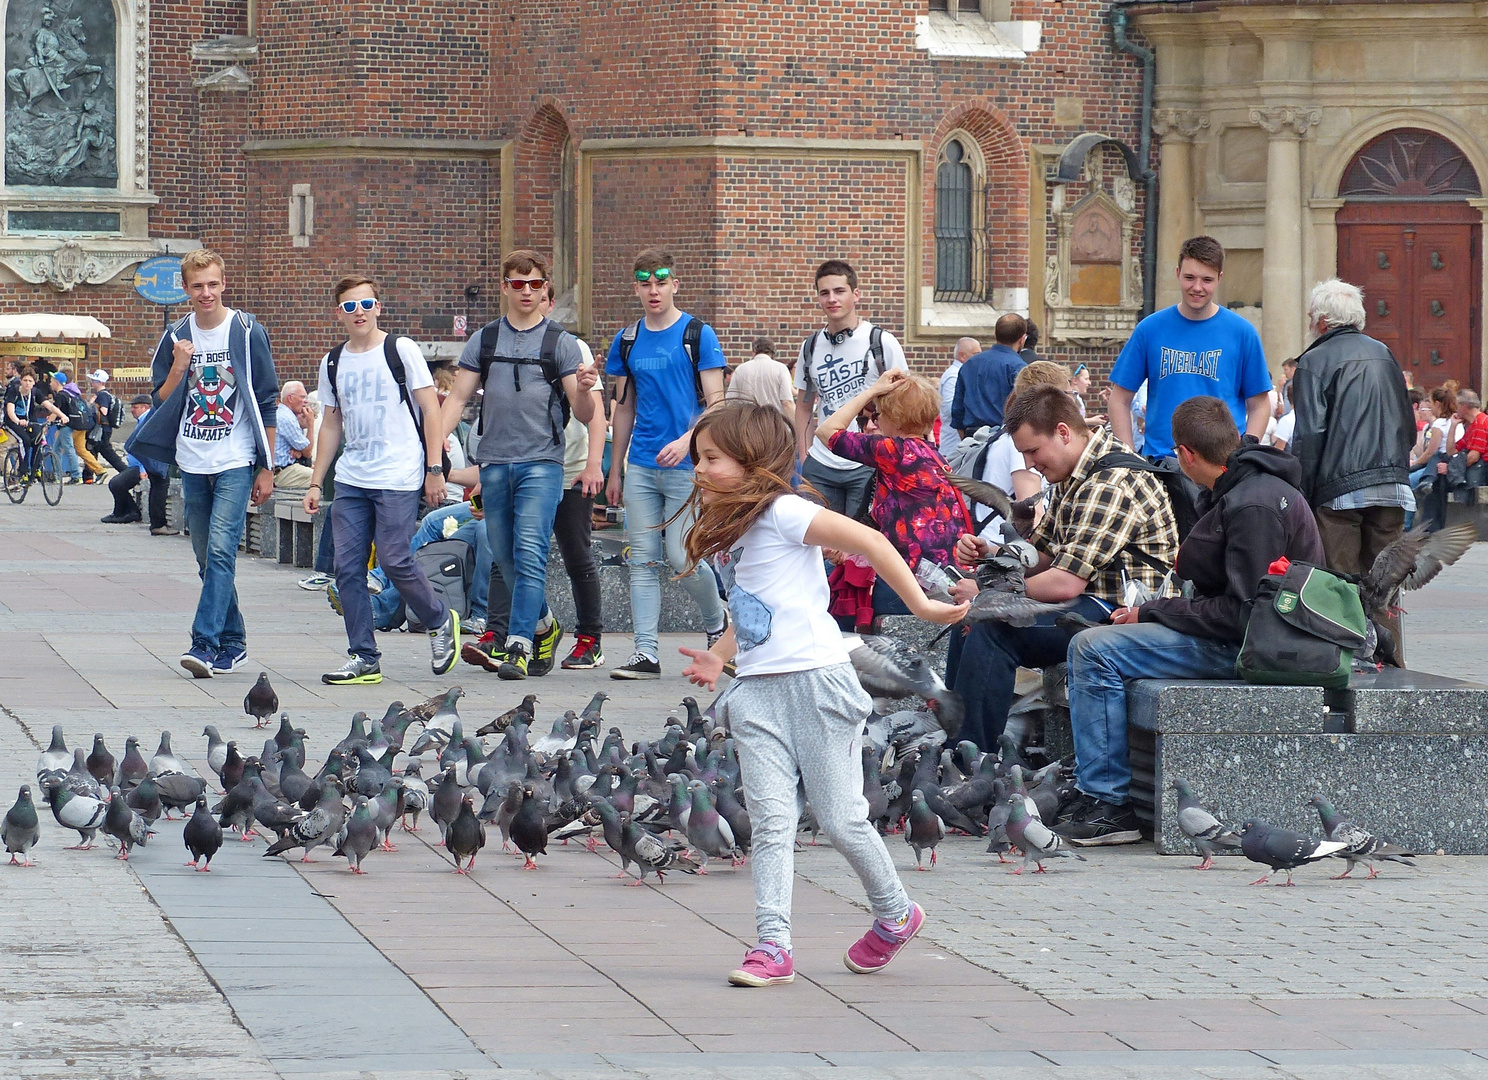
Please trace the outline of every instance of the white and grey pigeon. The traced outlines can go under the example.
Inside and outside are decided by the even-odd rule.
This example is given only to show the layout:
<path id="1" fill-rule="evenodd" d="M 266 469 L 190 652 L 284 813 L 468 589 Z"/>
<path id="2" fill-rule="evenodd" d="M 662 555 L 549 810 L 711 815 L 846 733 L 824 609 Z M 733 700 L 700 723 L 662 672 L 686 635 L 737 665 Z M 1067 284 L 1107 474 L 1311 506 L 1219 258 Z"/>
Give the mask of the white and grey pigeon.
<path id="1" fill-rule="evenodd" d="M 461 687 L 455 686 L 442 693 L 410 708 L 404 714 L 410 722 L 417 720 L 423 724 L 423 732 L 408 751 L 409 755 L 416 755 L 428 749 L 442 750 L 451 740 L 454 723 L 459 719 L 456 703 L 464 693 Z"/>
<path id="2" fill-rule="evenodd" d="M 39 755 L 36 770 L 38 788 L 42 792 L 44 801 L 49 799 L 50 781 L 55 780 L 60 781 L 65 778 L 73 763 L 73 753 L 67 749 L 62 725 L 57 724 L 52 727 L 51 741 L 47 749 Z"/>
<path id="3" fill-rule="evenodd" d="M 1212 813 L 1201 805 L 1187 781 L 1175 778 L 1172 786 L 1179 796 L 1177 820 L 1181 830 L 1194 844 L 1202 856 L 1202 861 L 1193 868 L 1200 870 L 1211 869 L 1216 848 L 1239 850 L 1242 845 L 1241 838 Z"/>
<path id="4" fill-rule="evenodd" d="M 1274 827 L 1259 819 L 1247 819 L 1241 827 L 1242 849 L 1246 859 L 1270 867 L 1263 876 L 1249 884 L 1264 885 L 1276 870 L 1282 870 L 1288 879 L 1280 885 L 1292 886 L 1292 872 L 1296 867 L 1341 853 L 1348 845 L 1341 841 L 1320 840 L 1291 830 Z"/>
<path id="5" fill-rule="evenodd" d="M 1023 862 L 1010 872 L 1020 876 L 1030 863 L 1036 864 L 1034 873 L 1045 873 L 1044 860 L 1051 858 L 1074 858 L 1082 862 L 1086 861 L 1083 856 L 1071 850 L 1067 841 L 1044 825 L 1041 820 L 1029 814 L 1024 797 L 1015 793 L 1010 795 L 1007 801 L 1009 811 L 1006 832 L 1011 843 L 1023 852 Z"/>
<path id="6" fill-rule="evenodd" d="M 208 738 L 207 762 L 212 771 L 221 780 L 222 770 L 227 758 L 227 743 L 222 738 L 217 727 L 208 724 L 203 730 L 202 735 Z"/>
<path id="7" fill-rule="evenodd" d="M 569 709 L 564 715 L 555 720 L 551 732 L 530 744 L 533 751 L 549 757 L 564 750 L 570 749 L 576 745 L 579 720 L 577 713 Z"/>
<path id="8" fill-rule="evenodd" d="M 1379 875 L 1374 863 L 1378 860 L 1395 862 L 1414 868 L 1418 865 L 1411 860 L 1414 853 L 1383 838 L 1378 837 L 1349 820 L 1343 818 L 1330 802 L 1320 796 L 1315 796 L 1308 802 L 1318 810 L 1325 833 L 1330 841 L 1342 842 L 1347 846 L 1335 855 L 1347 860 L 1347 868 L 1334 879 L 1346 879 L 1358 865 L 1364 865 L 1368 871 L 1368 878 L 1372 879 Z"/>
<path id="9" fill-rule="evenodd" d="M 100 800 L 85 796 L 74 795 L 65 785 L 54 783 L 51 789 L 51 809 L 58 824 L 78 832 L 81 838 L 79 844 L 71 846 L 66 850 L 87 850 L 93 848 L 97 832 L 104 822 L 108 804 Z"/>
<path id="10" fill-rule="evenodd" d="M 73 765 L 64 778 L 64 783 L 73 794 L 107 801 L 105 793 L 87 766 L 85 751 L 78 747 L 74 752 Z"/>
<path id="11" fill-rule="evenodd" d="M 189 769 L 186 764 L 174 755 L 171 745 L 171 733 L 167 731 L 162 731 L 159 745 L 155 754 L 150 760 L 150 771 L 155 773 L 157 777 L 170 774 L 194 775 L 194 770 Z"/>

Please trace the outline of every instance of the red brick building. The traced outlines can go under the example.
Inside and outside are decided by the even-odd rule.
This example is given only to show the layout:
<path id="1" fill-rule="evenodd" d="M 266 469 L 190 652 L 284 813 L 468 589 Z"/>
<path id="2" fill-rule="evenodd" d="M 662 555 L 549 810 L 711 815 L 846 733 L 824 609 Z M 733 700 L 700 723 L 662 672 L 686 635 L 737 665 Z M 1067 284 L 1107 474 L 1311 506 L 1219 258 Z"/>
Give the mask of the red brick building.
<path id="1" fill-rule="evenodd" d="M 792 348 L 818 322 L 810 271 L 822 257 L 843 256 L 860 266 L 867 314 L 902 337 L 915 364 L 940 369 L 962 333 L 989 339 L 998 313 L 1027 310 L 1046 329 L 1045 354 L 1108 363 L 1141 310 L 1144 188 L 1113 144 L 1095 149 L 1076 183 L 1051 184 L 1061 150 L 1083 131 L 1140 144 L 1143 63 L 1114 47 L 1107 3 L 1070 0 L 958 0 L 898 4 L 867 0 L 785 8 L 755 1 L 603 5 L 355 0 L 328 6 L 278 0 L 211 0 L 190 6 L 114 0 L 119 190 L 0 188 L 9 223 L 75 220 L 22 214 L 85 210 L 114 230 L 8 233 L 0 238 L 0 309 L 91 313 L 114 328 L 100 355 L 105 367 L 146 364 L 162 313 L 133 292 L 133 265 L 153 251 L 211 245 L 228 259 L 229 302 L 259 314 L 284 372 L 303 376 L 336 333 L 326 289 L 345 270 L 365 269 L 382 279 L 389 326 L 425 341 L 457 341 L 456 316 L 475 326 L 495 315 L 500 252 L 523 244 L 553 252 L 562 311 L 584 335 L 604 341 L 635 314 L 628 269 L 635 250 L 659 242 L 680 255 L 681 304 L 714 323 L 732 360 L 761 332 Z"/>

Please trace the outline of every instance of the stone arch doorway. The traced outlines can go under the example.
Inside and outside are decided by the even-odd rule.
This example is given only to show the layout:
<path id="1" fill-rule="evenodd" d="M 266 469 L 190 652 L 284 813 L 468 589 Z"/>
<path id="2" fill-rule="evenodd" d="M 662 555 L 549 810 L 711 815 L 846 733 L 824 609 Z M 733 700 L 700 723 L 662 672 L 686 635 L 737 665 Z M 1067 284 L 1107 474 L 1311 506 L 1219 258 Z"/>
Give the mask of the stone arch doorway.
<path id="1" fill-rule="evenodd" d="M 1336 216 L 1339 276 L 1364 289 L 1368 333 L 1386 344 L 1420 387 L 1433 387 L 1454 378 L 1463 386 L 1478 386 L 1481 355 L 1481 211 L 1467 201 L 1482 197 L 1480 178 L 1460 149 L 1445 137 L 1422 129 L 1400 128 L 1383 133 L 1361 148 L 1345 170 L 1337 194 L 1346 201 Z"/>

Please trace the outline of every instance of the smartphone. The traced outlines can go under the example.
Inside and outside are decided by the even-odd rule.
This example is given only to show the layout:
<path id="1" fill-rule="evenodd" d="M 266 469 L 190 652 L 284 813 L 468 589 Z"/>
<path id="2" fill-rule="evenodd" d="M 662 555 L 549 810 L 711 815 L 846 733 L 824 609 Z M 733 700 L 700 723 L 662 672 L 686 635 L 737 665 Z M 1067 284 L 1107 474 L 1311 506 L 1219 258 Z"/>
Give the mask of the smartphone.
<path id="1" fill-rule="evenodd" d="M 470 500 L 471 508 L 477 512 L 483 512 L 483 506 L 481 493 L 477 492 L 471 495 Z"/>

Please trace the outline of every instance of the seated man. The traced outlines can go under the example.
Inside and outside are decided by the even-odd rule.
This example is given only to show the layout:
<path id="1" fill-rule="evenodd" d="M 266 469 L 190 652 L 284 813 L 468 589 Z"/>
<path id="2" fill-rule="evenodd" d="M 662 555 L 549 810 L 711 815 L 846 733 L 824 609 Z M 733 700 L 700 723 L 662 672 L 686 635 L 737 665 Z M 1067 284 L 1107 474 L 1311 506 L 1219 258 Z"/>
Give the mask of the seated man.
<path id="1" fill-rule="evenodd" d="M 303 383 L 293 380 L 282 385 L 276 411 L 279 434 L 275 444 L 274 467 L 274 485 L 278 490 L 297 491 L 307 490 L 311 482 L 315 457 L 315 412 Z"/>
<path id="2" fill-rule="evenodd" d="M 1038 564 L 1027 572 L 1027 596 L 1048 603 L 1070 603 L 1069 610 L 1091 621 L 1104 622 L 1123 602 L 1128 583 L 1138 583 L 1156 592 L 1175 557 L 1178 544 L 1175 522 L 1163 483 L 1153 473 L 1111 463 L 1097 469 L 1105 456 L 1125 450 L 1108 432 L 1089 430 L 1072 396 L 1056 386 L 1038 385 L 1014 396 L 1005 413 L 1004 428 L 1027 463 L 1052 484 L 1050 508 L 1028 537 L 1039 552 Z M 964 737 L 991 751 L 1003 730 L 1013 700 L 1017 667 L 1042 667 L 1064 662 L 1073 630 L 1054 625 L 1055 614 L 1045 614 L 1025 628 L 992 621 L 974 623 L 963 643 L 952 686 L 965 698 L 967 714 Z M 968 534 L 957 543 L 957 561 L 968 564 L 992 552 L 991 543 Z M 955 599 L 968 600 L 978 589 L 969 579 L 956 583 Z"/>
<path id="3" fill-rule="evenodd" d="M 167 521 L 168 467 L 166 463 L 137 457 L 134 453 L 127 453 L 125 467 L 108 481 L 108 487 L 114 499 L 114 511 L 100 520 L 104 523 L 129 523 L 141 521 L 142 515 L 133 493 L 144 477 L 148 477 L 148 498 L 149 522 L 152 535 L 163 536 L 179 535 L 179 530 L 170 528 Z M 129 409 L 138 425 L 150 412 L 152 403 L 149 394 L 139 394 L 133 398 Z"/>
<path id="4" fill-rule="evenodd" d="M 1172 435 L 1182 472 L 1207 491 L 1200 493 L 1201 517 L 1178 551 L 1177 576 L 1192 582 L 1194 596 L 1159 599 L 1113 612 L 1110 625 L 1077 634 L 1068 650 L 1070 707 L 1076 753 L 1076 781 L 1081 797 L 1063 809 L 1056 831 L 1078 846 L 1135 842 L 1139 837 L 1135 819 L 1127 803 L 1131 772 L 1128 761 L 1126 679 L 1231 679 L 1251 606 L 1271 563 L 1279 558 L 1324 565 L 1325 556 L 1313 513 L 1298 489 L 1302 469 L 1296 458 L 1271 446 L 1242 445 L 1230 408 L 1216 397 L 1195 397 L 1177 406 L 1172 417 Z"/>

